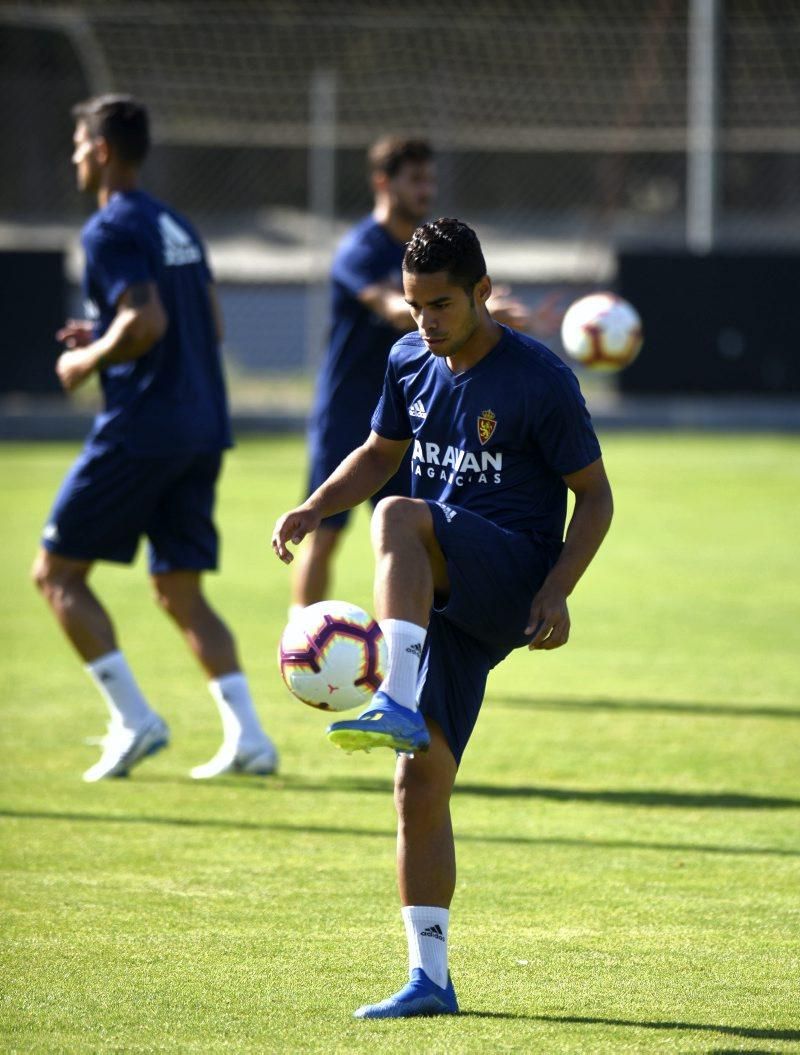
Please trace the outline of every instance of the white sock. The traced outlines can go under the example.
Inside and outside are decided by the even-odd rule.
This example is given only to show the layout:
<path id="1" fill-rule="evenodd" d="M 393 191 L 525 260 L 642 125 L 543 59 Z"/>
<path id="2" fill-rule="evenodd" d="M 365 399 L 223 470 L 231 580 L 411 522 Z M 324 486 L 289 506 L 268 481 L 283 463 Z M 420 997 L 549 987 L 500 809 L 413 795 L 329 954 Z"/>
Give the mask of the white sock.
<path id="1" fill-rule="evenodd" d="M 246 677 L 243 673 L 237 671 L 211 680 L 208 684 L 209 690 L 217 705 L 223 725 L 224 742 L 239 749 L 243 748 L 256 747 L 264 742 L 267 738 L 256 713 Z"/>
<path id="2" fill-rule="evenodd" d="M 287 615 L 287 621 L 290 622 L 306 609 L 304 605 L 297 603 L 292 603 L 289 607 Z"/>
<path id="3" fill-rule="evenodd" d="M 386 674 L 380 688 L 396 702 L 414 711 L 417 711 L 416 694 L 417 679 L 422 650 L 426 635 L 426 629 L 408 621 L 392 619 L 384 619 L 379 622 L 387 645 L 388 658 Z"/>
<path id="4" fill-rule="evenodd" d="M 448 973 L 447 941 L 448 935 L 449 909 L 433 906 L 406 906 L 401 909 L 407 935 L 409 954 L 409 972 L 415 968 L 421 968 L 432 981 L 441 988 L 446 988 Z"/>
<path id="5" fill-rule="evenodd" d="M 120 725 L 129 730 L 138 730 L 147 724 L 154 714 L 138 685 L 132 672 L 123 654 L 117 649 L 85 665 L 85 669 L 95 683 L 107 705 L 114 725 Z"/>

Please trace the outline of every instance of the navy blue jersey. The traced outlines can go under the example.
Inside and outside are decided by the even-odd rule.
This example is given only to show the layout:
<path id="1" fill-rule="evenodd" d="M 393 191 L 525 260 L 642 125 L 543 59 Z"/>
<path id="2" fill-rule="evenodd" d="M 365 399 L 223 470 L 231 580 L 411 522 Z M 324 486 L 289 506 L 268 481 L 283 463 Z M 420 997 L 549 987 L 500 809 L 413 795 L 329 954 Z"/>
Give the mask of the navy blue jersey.
<path id="1" fill-rule="evenodd" d="M 107 330 L 116 315 L 119 298 L 132 284 L 155 282 L 169 320 L 165 336 L 140 358 L 106 367 L 100 374 L 105 407 L 96 419 L 88 441 L 95 445 L 121 444 L 134 456 L 210 452 L 230 446 L 230 429 L 224 382 L 208 289 L 211 275 L 200 239 L 188 221 L 140 190 L 114 194 L 107 205 L 92 216 L 81 233 L 85 255 L 84 292 L 89 316 L 94 320 L 96 339 Z"/>
<path id="2" fill-rule="evenodd" d="M 390 282 L 401 289 L 404 244 L 396 241 L 371 216 L 364 219 L 350 231 L 339 246 L 332 265 L 331 326 L 328 346 L 318 379 L 315 406 L 311 421 L 312 433 L 319 435 L 323 447 L 348 437 L 346 445 L 351 451 L 366 439 L 371 415 L 380 393 L 389 352 L 399 332 L 360 302 L 358 296 L 366 288 L 374 284 Z"/>
<path id="3" fill-rule="evenodd" d="M 399 339 L 390 355 L 382 396 L 371 422 L 375 433 L 392 440 L 412 439 L 412 495 L 467 509 L 504 528 L 529 533 L 550 541 L 562 541 L 565 521 L 567 489 L 562 477 L 586 467 L 600 456 L 600 448 L 574 373 L 537 340 L 503 327 L 502 339 L 472 368 L 455 376 L 444 359 L 432 356 L 417 333 Z"/>

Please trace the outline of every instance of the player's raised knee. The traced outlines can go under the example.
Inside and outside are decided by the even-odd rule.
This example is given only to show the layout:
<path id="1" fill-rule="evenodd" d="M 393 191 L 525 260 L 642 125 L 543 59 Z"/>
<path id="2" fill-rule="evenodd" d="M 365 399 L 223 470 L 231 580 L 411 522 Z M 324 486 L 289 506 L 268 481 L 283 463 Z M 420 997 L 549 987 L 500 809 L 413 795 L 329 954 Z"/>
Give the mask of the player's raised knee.
<path id="1" fill-rule="evenodd" d="M 390 496 L 382 499 L 376 505 L 372 519 L 373 532 L 377 529 L 387 532 L 422 532 L 430 526 L 431 520 L 426 501 L 400 496 Z"/>

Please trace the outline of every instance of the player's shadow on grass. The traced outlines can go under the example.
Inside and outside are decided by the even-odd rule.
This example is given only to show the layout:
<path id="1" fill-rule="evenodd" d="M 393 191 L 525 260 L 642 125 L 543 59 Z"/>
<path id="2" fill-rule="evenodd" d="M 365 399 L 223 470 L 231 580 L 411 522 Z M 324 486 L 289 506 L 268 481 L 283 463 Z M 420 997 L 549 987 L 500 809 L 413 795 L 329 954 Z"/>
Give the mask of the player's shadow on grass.
<path id="1" fill-rule="evenodd" d="M 619 700 L 607 698 L 579 699 L 564 697 L 510 696 L 494 696 L 490 694 L 487 698 L 487 706 L 497 705 L 534 711 L 541 710 L 568 711 L 610 711 L 623 712 L 666 713 L 676 715 L 704 715 L 712 717 L 759 718 L 771 718 L 789 720 L 800 720 L 800 709 L 767 704 L 737 705 L 726 703 L 708 703 L 662 700 Z"/>
<path id="2" fill-rule="evenodd" d="M 379 838 L 394 840 L 396 836 L 395 829 L 370 829 L 297 822 L 257 821 L 235 818 L 216 818 L 152 815 L 85 813 L 71 811 L 47 811 L 0 809 L 0 817 L 22 820 L 129 825 L 151 825 L 190 829 L 203 828 L 237 831 L 265 832 L 270 831 L 291 834 Z M 682 854 L 697 853 L 744 856 L 800 857 L 800 850 L 771 847 L 730 846 L 707 844 L 663 843 L 652 841 L 616 840 L 551 836 L 517 836 L 458 832 L 458 841 L 466 843 L 541 846 L 560 846 L 587 849 L 641 850 L 675 852 Z"/>
<path id="3" fill-rule="evenodd" d="M 656 789 L 596 789 L 556 787 L 533 785 L 503 785 L 456 782 L 454 795 L 515 799 L 537 799 L 561 802 L 596 803 L 612 805 L 696 809 L 770 810 L 800 808 L 800 798 L 768 796 L 730 791 L 708 792 L 687 792 Z M 324 793 L 339 792 L 392 794 L 393 785 L 391 779 L 353 776 L 329 778 L 323 781 L 313 781 L 277 776 L 269 780 L 269 791 Z M 150 773 L 136 774 L 137 783 L 178 783 L 197 786 L 197 782 L 182 777 L 178 778 Z M 239 777 L 231 776 L 227 782 L 224 777 L 216 782 L 209 782 L 204 786 L 211 789 L 229 784 L 239 789 L 246 787 L 263 792 L 265 787 L 255 780 L 246 785 Z"/>
<path id="4" fill-rule="evenodd" d="M 767 796 L 730 791 L 710 792 L 687 792 L 656 789 L 625 789 L 621 790 L 565 788 L 555 787 L 485 785 L 464 783 L 455 787 L 455 794 L 472 795 L 494 798 L 527 798 L 566 802 L 580 802 L 627 806 L 639 806 L 693 809 L 773 810 L 800 808 L 800 799 L 776 796 Z"/>
<path id="5" fill-rule="evenodd" d="M 800 798 L 761 795 L 731 791 L 707 792 L 686 792 L 661 789 L 602 789 L 570 788 L 534 785 L 514 785 L 482 784 L 456 781 L 454 795 L 515 799 L 537 799 L 561 802 L 595 803 L 624 806 L 641 806 L 690 809 L 722 809 L 767 810 L 800 808 Z M 195 787 L 198 794 L 225 786 L 256 792 L 323 793 L 341 792 L 392 795 L 392 779 L 354 776 L 332 776 L 320 781 L 277 775 L 269 778 L 268 785 L 255 781 L 246 782 L 234 775 L 199 784 L 188 777 L 136 772 L 135 782 L 143 784 L 182 784 Z"/>
<path id="6" fill-rule="evenodd" d="M 482 784 L 456 781 L 453 795 L 516 799 L 537 799 L 561 802 L 595 803 L 613 805 L 697 809 L 769 810 L 800 808 L 800 798 L 761 795 L 731 791 L 707 792 L 687 792 L 662 789 L 599 789 L 571 788 L 531 785 L 512 785 Z M 387 779 L 349 777 L 343 778 L 332 777 L 325 782 L 287 781 L 287 791 L 344 791 L 391 794 L 393 784 Z"/>
<path id="7" fill-rule="evenodd" d="M 771 1029 L 756 1027 L 717 1025 L 702 1023 L 640 1021 L 587 1016 L 532 1015 L 531 1020 L 554 1023 L 617 1026 L 668 1031 L 709 1032 L 749 1039 L 792 1042 L 800 1040 L 800 1030 L 788 1029 Z M 481 1017 L 507 1017 L 489 1012 L 466 1012 Z"/>

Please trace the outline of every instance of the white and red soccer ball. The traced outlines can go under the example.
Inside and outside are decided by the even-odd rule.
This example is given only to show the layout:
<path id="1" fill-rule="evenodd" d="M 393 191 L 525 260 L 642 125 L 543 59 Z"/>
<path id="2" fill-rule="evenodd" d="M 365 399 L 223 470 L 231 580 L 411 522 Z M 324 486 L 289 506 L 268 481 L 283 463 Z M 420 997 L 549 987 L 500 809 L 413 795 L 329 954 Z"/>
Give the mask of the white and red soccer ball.
<path id="1" fill-rule="evenodd" d="M 368 704 L 383 679 L 386 663 L 386 645 L 378 623 L 360 607 L 342 601 L 326 600 L 306 607 L 291 619 L 282 633 L 278 651 L 278 661 L 283 681 L 296 698 L 313 707 L 328 711 L 340 711 Z"/>
<path id="2" fill-rule="evenodd" d="M 569 357 L 582 366 L 601 371 L 617 371 L 629 365 L 638 356 L 643 340 L 642 324 L 638 313 L 629 302 L 610 292 L 599 292 L 584 297 L 574 302 L 565 313 L 561 328 L 561 337 L 563 348 Z"/>

